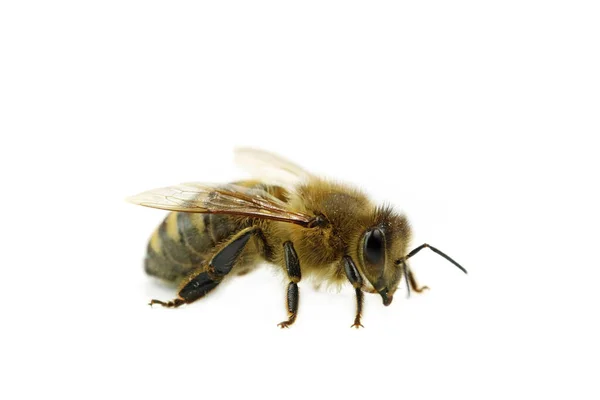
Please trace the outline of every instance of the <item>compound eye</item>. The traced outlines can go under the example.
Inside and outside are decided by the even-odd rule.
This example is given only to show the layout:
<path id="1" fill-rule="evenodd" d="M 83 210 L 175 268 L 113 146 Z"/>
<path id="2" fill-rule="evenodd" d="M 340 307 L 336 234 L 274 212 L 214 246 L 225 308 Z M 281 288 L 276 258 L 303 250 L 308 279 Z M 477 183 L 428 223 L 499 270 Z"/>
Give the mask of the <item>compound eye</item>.
<path id="1" fill-rule="evenodd" d="M 371 264 L 379 266 L 383 264 L 385 247 L 385 240 L 383 232 L 378 227 L 367 232 L 365 236 L 364 243 L 364 256 L 366 261 Z"/>

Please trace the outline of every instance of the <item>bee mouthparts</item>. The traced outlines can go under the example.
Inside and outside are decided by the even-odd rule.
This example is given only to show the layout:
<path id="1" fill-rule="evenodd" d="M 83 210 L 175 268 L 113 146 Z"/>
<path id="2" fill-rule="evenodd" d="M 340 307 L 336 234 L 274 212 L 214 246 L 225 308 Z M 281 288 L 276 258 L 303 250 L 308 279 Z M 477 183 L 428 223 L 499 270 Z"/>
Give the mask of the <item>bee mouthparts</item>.
<path id="1" fill-rule="evenodd" d="M 384 306 L 388 306 L 392 303 L 393 297 L 394 296 L 388 296 L 387 291 L 388 290 L 383 290 L 379 292 L 383 300 L 383 302 Z"/>

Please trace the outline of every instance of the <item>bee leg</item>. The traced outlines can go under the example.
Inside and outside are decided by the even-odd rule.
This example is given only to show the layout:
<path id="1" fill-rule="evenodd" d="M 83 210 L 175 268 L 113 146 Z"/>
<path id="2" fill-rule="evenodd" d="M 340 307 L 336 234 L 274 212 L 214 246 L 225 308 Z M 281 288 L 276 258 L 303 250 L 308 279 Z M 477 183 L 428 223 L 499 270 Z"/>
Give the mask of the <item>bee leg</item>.
<path id="1" fill-rule="evenodd" d="M 299 299 L 299 290 L 297 284 L 301 279 L 301 274 L 299 262 L 297 255 L 291 242 L 288 241 L 284 243 L 284 253 L 287 272 L 291 282 L 289 283 L 287 291 L 287 300 L 288 320 L 278 324 L 279 327 L 283 328 L 287 328 L 296 321 Z"/>
<path id="2" fill-rule="evenodd" d="M 343 258 L 344 269 L 347 277 L 350 282 L 355 289 L 356 294 L 357 308 L 354 324 L 350 327 L 358 328 L 364 326 L 361 324 L 362 310 L 363 304 L 362 279 L 360 274 L 356 266 L 353 261 L 348 255 Z"/>
<path id="3" fill-rule="evenodd" d="M 152 299 L 149 304 L 151 306 L 154 304 L 158 304 L 164 306 L 162 307 L 174 308 L 178 307 L 186 302 L 181 299 L 177 298 L 173 300 L 167 302 L 159 301 L 161 300 Z"/>
<path id="4" fill-rule="evenodd" d="M 164 302 L 157 300 L 152 300 L 149 305 L 159 304 L 165 307 L 177 307 L 183 304 L 189 304 L 201 298 L 214 289 L 231 270 L 252 234 L 256 233 L 259 228 L 251 227 L 241 231 L 235 235 L 213 256 L 209 262 L 208 269 L 192 275 L 178 293 L 178 298 L 168 302 Z"/>
<path id="5" fill-rule="evenodd" d="M 427 286 L 419 286 L 411 270 L 409 268 L 408 273 L 408 274 L 410 286 L 412 290 L 418 293 L 422 293 L 423 291 L 431 289 Z"/>
<path id="6" fill-rule="evenodd" d="M 164 301 L 154 299 L 150 301 L 149 305 L 158 304 L 168 308 L 176 308 L 184 304 L 190 303 L 202 297 L 217 286 L 221 280 L 214 276 L 209 275 L 207 272 L 201 272 L 192 276 L 182 289 L 178 293 L 179 297 L 167 302 L 162 302 Z"/>

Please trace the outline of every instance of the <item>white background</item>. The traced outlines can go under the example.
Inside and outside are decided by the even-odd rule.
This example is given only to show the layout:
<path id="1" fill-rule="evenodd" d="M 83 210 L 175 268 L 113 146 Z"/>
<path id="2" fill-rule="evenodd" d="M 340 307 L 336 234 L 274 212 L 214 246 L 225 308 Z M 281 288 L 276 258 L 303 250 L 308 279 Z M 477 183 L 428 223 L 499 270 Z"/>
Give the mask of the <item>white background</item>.
<path id="1" fill-rule="evenodd" d="M 594 1 L 445 1 L 391 2 L 271 1 L 169 2 L 120 0 L 97 2 L 3 2 L 0 8 L 0 112 L 2 191 L 1 334 L 2 398 L 227 398 L 463 398 L 598 398 L 598 282 L 600 267 L 598 251 L 598 144 L 600 99 L 599 12 Z M 425 251 L 412 261 L 416 276 L 433 290 L 406 300 L 400 291 L 389 308 L 376 296 L 367 296 L 362 330 L 353 330 L 354 298 L 351 290 L 315 292 L 310 284 L 302 284 L 298 323 L 283 332 L 275 324 L 285 318 L 285 282 L 268 268 L 230 282 L 200 303 L 174 310 L 147 307 L 149 298 L 170 299 L 175 292 L 144 275 L 142 264 L 147 238 L 166 213 L 124 203 L 123 198 L 147 189 L 188 181 L 224 182 L 247 176 L 232 164 L 233 147 L 248 145 L 278 152 L 316 173 L 359 185 L 380 201 L 389 201 L 408 214 L 415 231 L 414 246 L 426 241 L 449 253 L 469 270 L 467 277 L 435 254 Z"/>

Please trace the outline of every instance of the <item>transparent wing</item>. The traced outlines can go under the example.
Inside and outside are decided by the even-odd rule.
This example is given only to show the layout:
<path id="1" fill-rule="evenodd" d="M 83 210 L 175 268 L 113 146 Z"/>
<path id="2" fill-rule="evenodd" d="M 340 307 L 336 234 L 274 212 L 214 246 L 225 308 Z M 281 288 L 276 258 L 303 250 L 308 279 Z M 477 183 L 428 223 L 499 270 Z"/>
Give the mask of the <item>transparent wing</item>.
<path id="1" fill-rule="evenodd" d="M 235 151 L 235 160 L 238 165 L 249 172 L 255 177 L 264 181 L 285 186 L 292 186 L 300 182 L 310 180 L 314 176 L 295 164 L 281 157 L 267 151 L 250 148 L 237 148 Z"/>
<path id="2" fill-rule="evenodd" d="M 312 219 L 312 216 L 290 210 L 288 204 L 280 200 L 260 188 L 250 188 L 233 184 L 225 185 L 215 185 L 195 183 L 189 183 L 147 191 L 127 199 L 130 202 L 148 207 L 174 211 L 198 213 L 226 214 L 260 218 L 282 221 L 307 226 Z"/>

